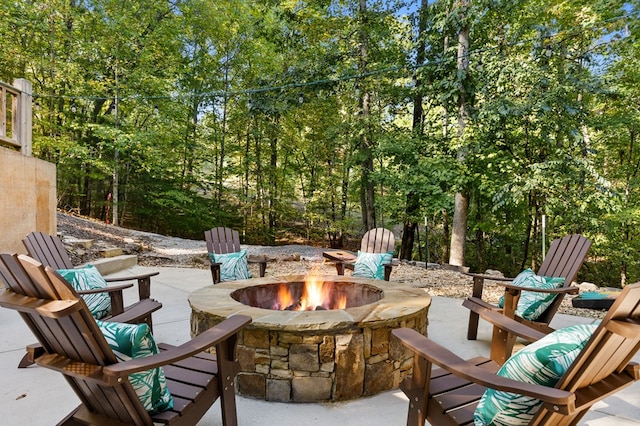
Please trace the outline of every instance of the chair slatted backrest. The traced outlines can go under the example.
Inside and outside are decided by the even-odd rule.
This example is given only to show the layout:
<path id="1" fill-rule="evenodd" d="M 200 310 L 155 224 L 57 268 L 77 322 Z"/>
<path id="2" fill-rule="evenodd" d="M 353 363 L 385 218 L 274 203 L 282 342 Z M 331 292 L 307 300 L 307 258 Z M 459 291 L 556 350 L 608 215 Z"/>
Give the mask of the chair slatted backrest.
<path id="1" fill-rule="evenodd" d="M 565 286 L 569 286 L 575 280 L 576 276 L 586 257 L 588 251 L 591 245 L 591 241 L 579 234 L 573 234 L 554 240 L 545 258 L 538 271 L 538 275 L 561 277 L 565 277 Z"/>
<path id="2" fill-rule="evenodd" d="M 211 253 L 220 254 L 235 253 L 240 251 L 240 240 L 238 231 L 223 227 L 217 227 L 210 230 L 205 231 L 205 238 L 208 252 Z"/>
<path id="3" fill-rule="evenodd" d="M 591 241 L 579 234 L 572 234 L 553 241 L 546 256 L 537 273 L 539 275 L 557 277 L 563 277 L 565 280 L 563 286 L 566 287 L 571 286 L 572 282 L 576 279 L 578 271 L 583 264 L 591 245 Z M 540 322 L 549 323 L 562 303 L 563 297 L 556 296 L 552 303 L 536 321 Z"/>
<path id="4" fill-rule="evenodd" d="M 618 297 L 587 344 L 555 387 L 577 393 L 576 403 L 579 407 L 581 403 L 592 403 L 607 396 L 613 391 L 626 384 L 631 384 L 640 374 L 637 364 L 631 367 L 632 371 L 616 378 L 608 376 L 622 373 L 633 357 L 640 349 L 640 282 L 625 288 Z M 561 425 L 566 424 L 575 424 L 587 410 L 574 416 L 566 416 L 555 413 L 552 407 L 540 410 L 537 419 L 544 419 L 543 424 Z"/>
<path id="5" fill-rule="evenodd" d="M 390 230 L 383 228 L 374 228 L 365 233 L 361 242 L 361 251 L 369 253 L 382 253 L 393 252 L 395 248 L 395 239 L 393 234 Z"/>
<path id="6" fill-rule="evenodd" d="M 54 269 L 73 269 L 74 267 L 70 258 L 60 239 L 56 236 L 52 236 L 48 234 L 40 232 L 31 232 L 23 241 L 29 255 L 44 265 L 50 266 Z"/>
<path id="7" fill-rule="evenodd" d="M 55 369 L 63 374 L 79 398 L 90 411 L 100 413 L 126 424 L 151 425 L 152 421 L 137 397 L 134 389 L 128 381 L 108 386 L 102 379 L 102 366 L 117 363 L 117 359 L 97 325 L 85 303 L 69 285 L 50 267 L 44 267 L 36 261 L 26 256 L 2 254 L 0 258 L 0 274 L 9 288 L 0 295 L 0 304 L 5 307 L 18 310 L 23 318 L 47 353 L 38 359 L 43 366 L 55 365 Z"/>

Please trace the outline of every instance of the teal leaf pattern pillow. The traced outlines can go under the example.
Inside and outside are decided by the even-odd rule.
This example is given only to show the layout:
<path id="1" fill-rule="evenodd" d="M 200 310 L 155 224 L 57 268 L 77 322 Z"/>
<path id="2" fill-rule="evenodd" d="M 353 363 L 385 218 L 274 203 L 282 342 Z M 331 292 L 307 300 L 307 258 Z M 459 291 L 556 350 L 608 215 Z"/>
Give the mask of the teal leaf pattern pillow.
<path id="1" fill-rule="evenodd" d="M 357 259 L 354 265 L 354 269 L 353 276 L 383 280 L 384 278 L 384 264 L 392 262 L 393 253 L 369 253 L 358 251 Z"/>
<path id="2" fill-rule="evenodd" d="M 160 353 L 151 333 L 150 327 L 146 323 L 138 324 L 128 324 L 113 322 L 96 321 L 117 359 L 122 362 L 132 359 L 144 357 Z M 167 387 L 164 371 L 160 366 L 149 370 L 140 372 L 129 375 L 129 380 L 145 409 L 152 414 L 173 408 L 173 399 Z"/>
<path id="3" fill-rule="evenodd" d="M 213 263 L 221 263 L 220 272 L 220 277 L 221 281 L 232 281 L 252 278 L 248 268 L 247 253 L 245 249 L 238 252 L 223 254 L 208 253 Z"/>
<path id="4" fill-rule="evenodd" d="M 522 291 L 515 312 L 516 315 L 528 320 L 536 320 L 551 304 L 556 296 L 555 294 Z M 564 278 L 558 277 L 549 277 L 536 275 L 529 267 L 516 276 L 511 284 L 525 288 L 535 288 L 550 289 L 561 288 L 564 284 Z M 498 306 L 502 308 L 504 305 L 504 295 L 499 300 Z"/>
<path id="5" fill-rule="evenodd" d="M 62 269 L 55 271 L 59 274 L 77 291 L 99 289 L 107 288 L 107 283 L 94 265 L 87 265 L 86 267 L 77 269 Z M 87 294 L 82 296 L 92 315 L 96 319 L 102 319 L 111 313 L 111 300 L 108 292 L 103 293 Z"/>
<path id="6" fill-rule="evenodd" d="M 554 387 L 576 358 L 597 328 L 597 324 L 571 326 L 560 329 L 527 346 L 508 359 L 496 374 L 500 376 L 527 383 Z M 474 413 L 474 426 L 490 425 L 501 426 L 527 425 L 539 409 L 542 404 L 540 400 L 526 396 L 487 388 Z"/>

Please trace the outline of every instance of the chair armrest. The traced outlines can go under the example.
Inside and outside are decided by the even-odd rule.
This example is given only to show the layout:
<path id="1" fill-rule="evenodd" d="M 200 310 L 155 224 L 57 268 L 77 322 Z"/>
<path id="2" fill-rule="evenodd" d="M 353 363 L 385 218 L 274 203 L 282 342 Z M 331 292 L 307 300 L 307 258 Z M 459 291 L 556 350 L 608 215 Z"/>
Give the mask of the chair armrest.
<path id="1" fill-rule="evenodd" d="M 355 262 L 357 255 L 353 252 L 346 250 L 331 250 L 323 252 L 323 257 L 329 261 L 335 262 L 336 261 L 346 263 Z"/>
<path id="2" fill-rule="evenodd" d="M 83 305 L 79 299 L 67 300 L 49 300 L 28 296 L 24 296 L 16 293 L 8 289 L 0 290 L 0 306 L 20 312 L 52 318 L 60 318 L 76 312 L 81 309 Z"/>
<path id="3" fill-rule="evenodd" d="M 579 292 L 579 288 L 573 286 L 567 287 L 544 289 L 546 288 L 532 288 L 526 287 L 516 286 L 510 283 L 497 283 L 496 285 L 504 287 L 507 290 L 520 291 L 537 292 L 541 293 L 558 294 L 576 294 Z"/>
<path id="4" fill-rule="evenodd" d="M 463 272 L 464 274 L 473 278 L 472 296 L 477 298 L 482 299 L 483 288 L 485 280 L 501 282 L 512 282 L 513 278 L 502 277 L 498 276 L 483 274 Z"/>
<path id="5" fill-rule="evenodd" d="M 267 261 L 267 259 L 265 255 L 247 255 L 247 259 L 248 263 L 266 263 Z"/>
<path id="6" fill-rule="evenodd" d="M 472 278 L 476 278 L 484 280 L 493 281 L 497 281 L 508 282 L 513 281 L 514 278 L 508 277 L 504 277 L 495 275 L 485 274 L 472 273 L 468 272 L 463 272 L 464 275 L 471 276 Z"/>
<path id="7" fill-rule="evenodd" d="M 105 282 L 115 282 L 133 280 L 138 280 L 138 286 L 139 300 L 147 299 L 151 297 L 150 296 L 151 277 L 159 274 L 159 272 L 156 271 L 152 272 L 123 277 L 111 277 L 105 278 Z"/>
<path id="8" fill-rule="evenodd" d="M 546 336 L 547 334 L 504 315 L 503 313 L 490 309 L 485 308 L 481 306 L 475 308 L 477 313 L 485 320 L 491 324 L 510 334 L 520 337 L 530 342 L 534 342 Z"/>
<path id="9" fill-rule="evenodd" d="M 267 257 L 264 255 L 253 255 L 249 256 L 248 254 L 247 259 L 248 263 L 255 263 L 259 264 L 259 273 L 260 277 L 264 277 L 266 272 L 267 261 Z"/>
<path id="10" fill-rule="evenodd" d="M 571 392 L 539 385 L 526 383 L 502 377 L 474 365 L 459 357 L 454 353 L 432 341 L 414 330 L 406 328 L 392 330 L 392 334 L 398 338 L 403 344 L 417 355 L 459 377 L 488 388 L 529 396 L 559 407 L 558 411 L 572 412 L 575 408 L 575 394 Z"/>
<path id="11" fill-rule="evenodd" d="M 167 365 L 192 356 L 225 341 L 236 334 L 243 328 L 253 321 L 249 316 L 239 315 L 234 315 L 202 333 L 189 341 L 171 350 L 164 351 L 158 354 L 146 357 L 134 359 L 103 367 L 106 382 L 119 382 L 123 378 L 133 373 Z"/>
<path id="12" fill-rule="evenodd" d="M 133 284 L 130 283 L 117 286 L 108 286 L 104 288 L 78 291 L 78 295 L 84 295 L 100 293 L 108 293 L 110 297 L 111 310 L 110 314 L 113 316 L 118 315 L 124 312 L 124 306 L 123 289 L 133 287 Z"/>
<path id="13" fill-rule="evenodd" d="M 509 283 L 497 283 L 497 285 L 505 287 L 504 302 L 503 312 L 505 316 L 512 318 L 515 316 L 515 311 L 517 307 L 518 301 L 523 291 L 558 295 L 559 294 L 575 294 L 579 292 L 578 287 L 566 287 L 549 289 L 539 288 L 534 288 L 515 286 Z"/>
<path id="14" fill-rule="evenodd" d="M 134 280 L 138 280 L 145 279 L 149 278 L 153 276 L 159 275 L 159 271 L 153 271 L 155 272 L 151 272 L 147 273 L 121 277 L 104 277 L 105 281 L 108 282 L 116 282 Z"/>
<path id="15" fill-rule="evenodd" d="M 103 288 L 99 288 L 87 290 L 80 290 L 76 292 L 80 295 L 104 293 L 120 292 L 127 288 L 133 287 L 133 284 L 129 283 L 130 284 L 126 284 L 115 286 L 108 286 Z"/>

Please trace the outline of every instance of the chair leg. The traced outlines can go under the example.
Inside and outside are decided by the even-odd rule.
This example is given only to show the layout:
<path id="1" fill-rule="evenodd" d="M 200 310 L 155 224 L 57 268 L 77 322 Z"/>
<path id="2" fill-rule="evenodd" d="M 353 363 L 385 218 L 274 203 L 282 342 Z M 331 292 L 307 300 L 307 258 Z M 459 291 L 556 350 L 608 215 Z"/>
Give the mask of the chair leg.
<path id="1" fill-rule="evenodd" d="M 213 283 L 214 284 L 221 282 L 220 271 L 220 264 L 215 264 L 211 265 L 211 271 Z"/>
<path id="2" fill-rule="evenodd" d="M 225 342 L 216 345 L 216 355 L 218 362 L 218 372 L 217 377 L 219 385 L 221 412 L 222 410 L 222 421 L 224 426 L 237 426 L 237 413 L 235 395 L 235 387 L 234 383 L 236 374 L 239 368 L 238 364 L 234 359 L 235 350 L 237 339 L 237 335 L 229 337 Z"/>
<path id="3" fill-rule="evenodd" d="M 470 311 L 468 325 L 467 336 L 467 340 L 476 340 L 479 320 L 479 315 L 472 311 Z M 474 276 L 473 279 L 472 297 L 475 298 L 481 299 L 482 295 L 484 282 L 484 278 Z"/>
<path id="4" fill-rule="evenodd" d="M 27 346 L 26 350 L 27 350 L 26 354 L 23 357 L 19 363 L 18 368 L 26 368 L 35 363 L 34 360 L 45 353 L 44 349 L 39 343 L 35 343 Z"/>
<path id="5" fill-rule="evenodd" d="M 493 326 L 493 334 L 491 344 L 490 359 L 502 366 L 512 354 L 516 339 L 516 335 L 503 330 L 496 326 Z"/>
<path id="6" fill-rule="evenodd" d="M 344 264 L 345 263 L 337 261 L 339 262 L 335 262 L 335 264 L 336 270 L 338 275 L 344 275 Z"/>
<path id="7" fill-rule="evenodd" d="M 392 265 L 390 264 L 385 264 L 384 267 L 384 279 L 385 281 L 389 281 L 392 270 Z"/>
<path id="8" fill-rule="evenodd" d="M 470 310 L 469 317 L 467 335 L 467 340 L 476 340 L 477 338 L 477 333 L 479 321 L 479 315 L 476 313 Z"/>
<path id="9" fill-rule="evenodd" d="M 424 426 L 427 416 L 427 410 L 429 395 L 429 385 L 431 374 L 432 364 L 418 355 L 414 355 L 413 370 L 412 375 L 405 379 L 401 385 L 401 389 L 409 399 L 409 407 L 407 417 L 407 426 Z"/>
<path id="10" fill-rule="evenodd" d="M 147 277 L 143 278 L 139 278 L 138 280 L 138 284 L 139 300 L 148 299 L 150 298 L 150 293 L 151 279 L 150 277 Z"/>
<path id="11" fill-rule="evenodd" d="M 26 368 L 29 366 L 34 364 L 34 363 L 29 357 L 29 353 L 25 354 L 19 363 L 18 368 Z"/>
<path id="12" fill-rule="evenodd" d="M 149 327 L 151 332 L 153 333 L 153 328 L 152 315 L 150 314 L 145 318 L 143 320 Z"/>
<path id="13" fill-rule="evenodd" d="M 121 290 L 116 292 L 111 292 L 109 293 L 111 305 L 111 315 L 121 315 L 124 311 L 124 305 L 123 294 Z"/>

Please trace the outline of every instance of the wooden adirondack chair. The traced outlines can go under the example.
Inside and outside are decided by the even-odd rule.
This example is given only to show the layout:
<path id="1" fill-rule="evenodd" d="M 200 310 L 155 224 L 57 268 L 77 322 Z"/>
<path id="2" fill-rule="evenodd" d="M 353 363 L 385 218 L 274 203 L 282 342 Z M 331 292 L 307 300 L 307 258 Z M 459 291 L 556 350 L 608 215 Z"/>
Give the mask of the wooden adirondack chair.
<path id="1" fill-rule="evenodd" d="M 45 267 L 27 256 L 2 254 L 0 258 L 0 276 L 8 284 L 8 288 L 0 292 L 0 306 L 18 311 L 46 351 L 34 360 L 40 366 L 57 371 L 63 375 L 82 403 L 58 424 L 71 426 L 83 424 L 100 425 L 150 425 L 159 423 L 171 425 L 195 425 L 219 397 L 224 425 L 237 425 L 234 379 L 239 367 L 235 357 L 237 332 L 251 322 L 251 317 L 236 315 L 224 321 L 188 342 L 178 346 L 159 344 L 160 354 L 119 363 L 85 303 L 66 281 L 50 267 Z M 174 398 L 174 408 L 152 415 L 145 411 L 128 378 L 131 373 L 148 370 L 163 365 L 169 390 Z M 202 351 L 215 346 L 216 356 Z"/>
<path id="2" fill-rule="evenodd" d="M 526 291 L 538 291 L 557 294 L 553 302 L 535 321 L 523 319 L 514 314 L 522 288 L 507 284 L 514 279 L 481 274 L 467 274 L 473 277 L 473 287 L 472 296 L 463 301 L 463 305 L 471 310 L 469 317 L 467 340 L 475 340 L 477 336 L 478 319 L 488 311 L 500 311 L 505 315 L 544 333 L 553 331 L 549 324 L 561 304 L 565 294 L 574 294 L 578 292 L 577 288 L 571 285 L 584 261 L 592 242 L 580 235 L 574 234 L 553 241 L 545 258 L 537 273 L 539 275 L 564 278 L 564 285 L 561 289 L 538 290 L 526 289 Z M 482 293 L 485 280 L 504 281 L 498 284 L 505 287 L 505 308 L 501 309 L 483 300 Z M 505 347 L 506 357 L 510 356 L 516 336 L 512 334 L 506 335 L 502 332 L 501 337 L 510 339 Z M 494 327 L 494 339 L 499 331 Z"/>
<path id="3" fill-rule="evenodd" d="M 238 231 L 223 227 L 216 227 L 204 232 L 208 253 L 221 254 L 236 253 L 241 251 L 239 233 Z M 264 277 L 266 272 L 266 265 L 267 263 L 266 256 L 247 256 L 248 263 L 258 263 L 260 277 Z M 216 262 L 212 262 L 209 256 L 207 258 L 210 262 L 212 277 L 214 285 L 221 282 L 220 269 L 221 264 Z"/>
<path id="4" fill-rule="evenodd" d="M 489 359 L 480 357 L 466 361 L 415 331 L 407 328 L 393 330 L 392 334 L 414 353 L 413 374 L 402 383 L 401 388 L 410 399 L 407 425 L 420 426 L 427 420 L 433 425 L 452 425 L 473 424 L 473 414 L 484 391 L 488 388 L 529 396 L 544 402 L 529 424 L 554 426 L 575 425 L 594 404 L 640 379 L 640 365 L 629 361 L 640 348 L 640 282 L 625 288 L 585 346 L 555 387 L 549 387 L 521 382 L 495 375 L 501 365 Z M 503 326 L 509 327 L 509 322 L 516 327 L 523 325 L 503 316 Z M 442 368 L 433 368 L 434 364 Z"/>
<path id="5" fill-rule="evenodd" d="M 118 322 L 135 323 L 145 322 L 152 328 L 151 313 L 161 308 L 163 304 L 150 298 L 151 277 L 159 274 L 157 271 L 149 273 L 123 277 L 104 277 L 106 283 L 138 280 L 138 287 L 139 301 L 126 307 L 124 305 L 123 290 L 132 287 L 132 283 L 116 286 L 110 286 L 104 291 L 108 291 L 111 301 L 111 315 L 103 320 L 109 320 L 114 316 L 118 316 Z M 55 236 L 40 232 L 32 232 L 22 241 L 29 255 L 44 265 L 51 267 L 55 270 L 62 269 L 73 269 L 74 266 L 60 239 Z M 89 292 L 78 292 L 84 294 Z"/>
<path id="6" fill-rule="evenodd" d="M 125 307 L 124 305 L 123 290 L 132 287 L 133 284 L 112 285 L 103 290 L 90 290 L 78 292 L 80 295 L 101 292 L 108 292 L 111 303 L 111 314 L 101 320 L 128 323 L 146 323 L 153 329 L 152 313 L 161 308 L 163 304 L 150 298 L 151 276 L 159 275 L 157 271 L 149 273 L 123 277 L 104 277 L 107 283 L 137 280 L 139 301 Z M 31 232 L 23 241 L 29 255 L 44 265 L 49 266 L 56 270 L 61 269 L 73 269 L 74 265 L 59 238 L 42 232 Z M 19 364 L 18 368 L 25 368 L 32 364 L 36 353 L 41 349 L 38 344 L 28 346 L 28 352 Z"/>
<path id="7" fill-rule="evenodd" d="M 390 230 L 383 228 L 375 228 L 366 232 L 362 238 L 360 251 L 366 253 L 384 253 L 393 252 L 395 247 L 395 239 L 393 234 Z M 344 268 L 353 270 L 357 257 L 355 253 L 344 250 L 332 250 L 323 252 L 323 257 L 335 264 L 338 275 L 344 275 Z M 384 280 L 389 281 L 392 270 L 392 263 L 384 264 Z"/>

